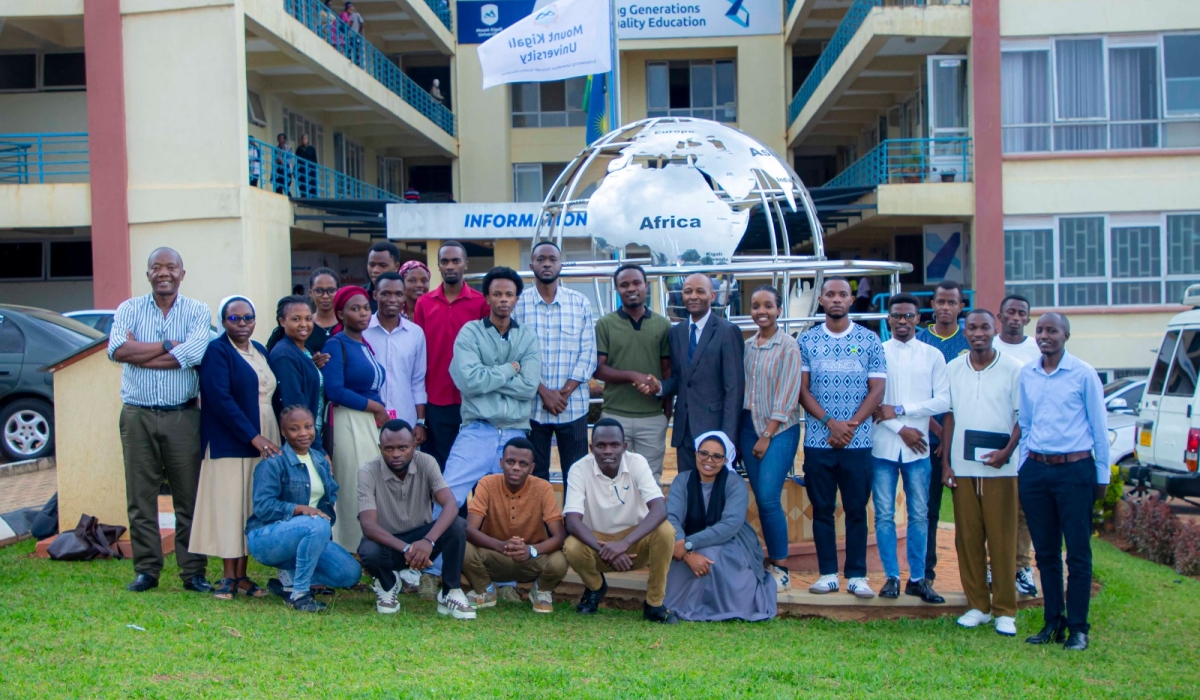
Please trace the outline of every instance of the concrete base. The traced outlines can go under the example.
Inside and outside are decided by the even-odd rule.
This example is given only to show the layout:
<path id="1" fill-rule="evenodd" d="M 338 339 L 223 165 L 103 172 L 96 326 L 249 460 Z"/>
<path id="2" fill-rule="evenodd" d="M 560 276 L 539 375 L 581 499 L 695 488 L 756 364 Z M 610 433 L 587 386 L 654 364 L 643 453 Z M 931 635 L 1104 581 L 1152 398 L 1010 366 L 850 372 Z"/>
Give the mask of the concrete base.
<path id="1" fill-rule="evenodd" d="M 163 555 L 165 556 L 173 553 L 175 544 L 175 529 L 160 529 L 161 544 Z M 35 556 L 41 558 L 49 558 L 48 549 L 51 543 L 57 539 L 58 535 L 39 541 L 35 549 Z M 126 559 L 132 558 L 132 549 L 130 539 L 122 539 L 118 541 L 118 548 Z"/>

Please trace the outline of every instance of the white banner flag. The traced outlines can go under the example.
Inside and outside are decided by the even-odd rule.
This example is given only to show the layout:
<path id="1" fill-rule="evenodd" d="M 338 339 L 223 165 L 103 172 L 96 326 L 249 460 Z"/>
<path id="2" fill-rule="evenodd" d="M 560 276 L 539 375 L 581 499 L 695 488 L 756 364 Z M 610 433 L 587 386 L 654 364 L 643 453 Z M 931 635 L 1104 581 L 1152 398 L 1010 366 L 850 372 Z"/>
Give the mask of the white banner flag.
<path id="1" fill-rule="evenodd" d="M 532 14 L 477 47 L 482 68 L 484 89 L 505 83 L 552 81 L 593 74 L 608 73 L 611 69 L 611 24 L 608 0 L 558 0 L 535 10 Z"/>

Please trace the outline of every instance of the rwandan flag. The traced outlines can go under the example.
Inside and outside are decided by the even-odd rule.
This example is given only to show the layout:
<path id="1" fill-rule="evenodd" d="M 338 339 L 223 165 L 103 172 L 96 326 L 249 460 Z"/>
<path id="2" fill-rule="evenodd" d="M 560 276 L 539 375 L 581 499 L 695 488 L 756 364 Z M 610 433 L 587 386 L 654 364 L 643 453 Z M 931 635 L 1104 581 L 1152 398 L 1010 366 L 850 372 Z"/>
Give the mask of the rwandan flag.
<path id="1" fill-rule="evenodd" d="M 609 131 L 608 100 L 606 94 L 607 73 L 587 76 L 584 96 L 583 109 L 587 113 L 586 130 L 586 143 L 591 144 Z"/>

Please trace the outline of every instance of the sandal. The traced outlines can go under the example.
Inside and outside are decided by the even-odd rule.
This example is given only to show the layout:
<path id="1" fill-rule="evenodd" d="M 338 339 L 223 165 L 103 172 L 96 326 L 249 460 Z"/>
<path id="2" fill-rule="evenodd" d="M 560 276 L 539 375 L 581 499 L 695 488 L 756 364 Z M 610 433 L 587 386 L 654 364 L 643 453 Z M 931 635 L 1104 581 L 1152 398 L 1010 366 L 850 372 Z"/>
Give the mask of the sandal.
<path id="1" fill-rule="evenodd" d="M 313 595 L 334 595 L 334 589 L 327 586 L 316 584 L 312 584 L 310 587 L 310 593 Z"/>
<path id="2" fill-rule="evenodd" d="M 235 584 L 243 595 L 253 598 L 261 598 L 268 595 L 268 591 L 260 587 L 248 577 L 243 577 L 236 580 Z M 241 590 L 240 585 L 243 581 L 250 585 L 246 588 Z"/>
<path id="3" fill-rule="evenodd" d="M 219 583 L 213 594 L 214 598 L 221 600 L 233 600 L 237 591 L 237 579 L 231 578 L 224 578 Z"/>

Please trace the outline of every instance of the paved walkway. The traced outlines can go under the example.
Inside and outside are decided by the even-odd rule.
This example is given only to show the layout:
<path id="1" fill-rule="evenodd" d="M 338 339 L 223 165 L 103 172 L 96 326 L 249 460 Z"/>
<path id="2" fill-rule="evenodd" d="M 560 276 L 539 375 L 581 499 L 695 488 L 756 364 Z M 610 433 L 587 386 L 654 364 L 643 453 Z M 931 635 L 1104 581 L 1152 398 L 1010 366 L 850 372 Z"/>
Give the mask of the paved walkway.
<path id="1" fill-rule="evenodd" d="M 50 469 L 0 478 L 0 514 L 7 513 L 29 507 L 42 507 L 57 489 L 56 470 Z"/>

